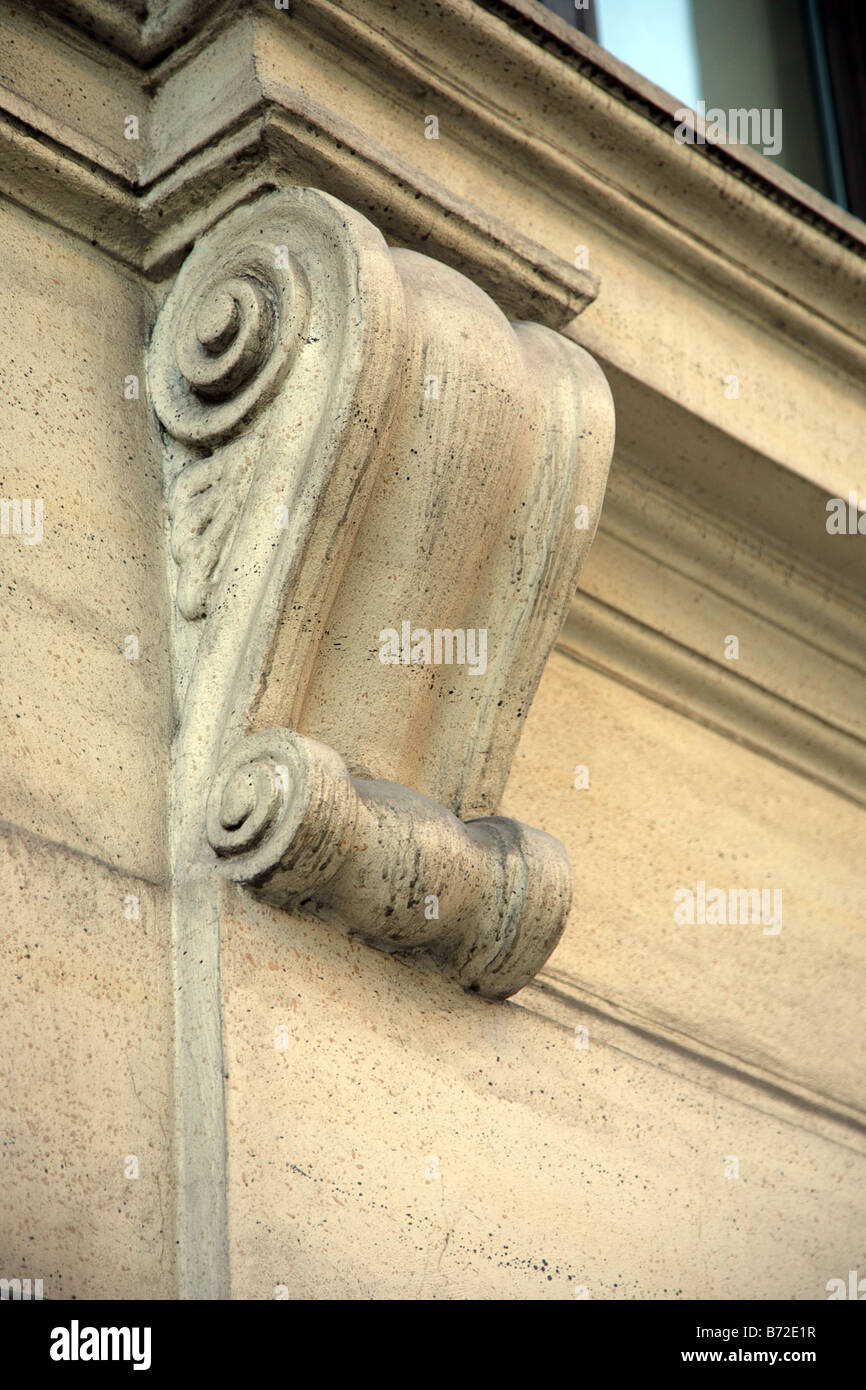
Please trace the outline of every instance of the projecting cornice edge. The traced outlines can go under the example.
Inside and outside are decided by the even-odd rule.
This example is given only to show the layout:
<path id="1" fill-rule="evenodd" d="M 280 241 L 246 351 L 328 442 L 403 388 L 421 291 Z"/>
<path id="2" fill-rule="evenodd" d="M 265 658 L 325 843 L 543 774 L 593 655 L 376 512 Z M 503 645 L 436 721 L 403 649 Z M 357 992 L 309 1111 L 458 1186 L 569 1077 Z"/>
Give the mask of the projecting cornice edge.
<path id="1" fill-rule="evenodd" d="M 372 78 L 387 92 L 417 93 L 424 107 L 447 113 L 452 136 L 470 148 L 480 140 L 500 160 L 525 172 L 528 187 L 554 188 L 576 208 L 625 235 L 670 266 L 853 376 L 866 373 L 866 340 L 861 309 L 866 289 L 866 229 L 862 223 L 746 149 L 676 145 L 671 99 L 535 4 L 452 0 L 437 7 L 436 25 L 423 7 L 382 7 L 377 0 L 356 0 L 350 8 L 323 0 L 298 0 L 288 13 L 262 3 L 209 10 L 197 35 L 141 78 L 142 140 L 133 148 L 123 140 L 120 120 L 105 131 L 103 104 L 87 101 L 63 127 L 65 107 L 52 114 L 50 157 L 32 176 L 14 148 L 5 185 L 9 195 L 33 207 L 64 203 L 43 186 L 48 177 L 69 184 L 71 210 L 90 208 L 80 231 L 157 277 L 200 231 L 215 196 L 240 200 L 266 184 L 269 158 L 279 166 L 278 178 L 327 186 L 327 171 L 354 186 L 333 190 L 374 216 L 386 234 L 448 259 L 447 224 L 454 215 L 444 183 L 393 150 L 403 147 L 357 121 L 358 103 Z M 338 60 L 348 79 L 342 107 L 323 98 L 322 88 L 298 82 L 299 59 L 328 67 Z M 537 246 L 560 301 L 594 292 L 566 257 Z M 423 199 L 415 218 L 397 210 L 393 232 L 383 220 L 404 195 Z M 29 133 L 27 111 L 12 101 L 10 145 Z M 129 226 L 113 207 L 124 188 L 133 193 Z M 499 215 L 487 198 L 479 198 L 475 222 Z M 508 108 L 500 102 L 500 72 L 510 73 Z M 133 156 L 139 172 L 129 181 L 121 170 Z M 429 226 L 417 214 L 427 206 L 436 211 Z M 93 60 L 105 63 L 105 51 L 94 45 Z M 37 145 L 45 138 L 36 113 Z"/>

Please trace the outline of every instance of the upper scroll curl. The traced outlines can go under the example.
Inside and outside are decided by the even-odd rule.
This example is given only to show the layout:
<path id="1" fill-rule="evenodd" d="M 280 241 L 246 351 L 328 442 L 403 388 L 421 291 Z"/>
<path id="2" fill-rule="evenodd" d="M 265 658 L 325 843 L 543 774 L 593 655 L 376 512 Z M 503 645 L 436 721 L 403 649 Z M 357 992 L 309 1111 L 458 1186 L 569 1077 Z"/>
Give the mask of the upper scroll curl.
<path id="1" fill-rule="evenodd" d="M 294 257 L 279 257 L 279 247 L 263 238 L 215 245 L 213 237 L 194 251 L 186 263 L 157 322 L 152 347 L 151 393 L 156 414 L 170 435 L 191 445 L 212 445 L 248 428 L 260 408 L 271 401 L 288 373 L 309 319 L 309 294 L 303 272 Z M 274 227 L 273 236 L 278 242 L 280 227 Z"/>

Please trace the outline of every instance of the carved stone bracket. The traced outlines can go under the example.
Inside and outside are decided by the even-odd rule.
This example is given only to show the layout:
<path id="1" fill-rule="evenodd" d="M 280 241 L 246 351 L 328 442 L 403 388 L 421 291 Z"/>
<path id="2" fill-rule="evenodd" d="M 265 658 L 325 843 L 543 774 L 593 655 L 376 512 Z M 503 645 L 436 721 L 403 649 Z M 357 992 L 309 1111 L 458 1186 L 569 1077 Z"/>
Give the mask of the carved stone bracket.
<path id="1" fill-rule="evenodd" d="M 167 444 L 183 714 L 177 744 L 179 795 L 176 872 L 192 880 L 216 868 L 277 906 L 312 911 L 387 951 L 423 951 L 465 987 L 502 999 L 530 980 L 554 947 L 570 909 L 570 871 L 563 847 L 544 833 L 494 816 L 526 713 L 572 596 L 598 520 L 613 442 L 613 403 L 600 369 L 578 346 L 538 324 L 510 324 L 487 296 L 458 272 L 417 253 L 390 249 L 369 221 L 319 190 L 275 192 L 230 214 L 200 241 L 185 263 L 158 317 L 148 362 L 151 395 Z"/>

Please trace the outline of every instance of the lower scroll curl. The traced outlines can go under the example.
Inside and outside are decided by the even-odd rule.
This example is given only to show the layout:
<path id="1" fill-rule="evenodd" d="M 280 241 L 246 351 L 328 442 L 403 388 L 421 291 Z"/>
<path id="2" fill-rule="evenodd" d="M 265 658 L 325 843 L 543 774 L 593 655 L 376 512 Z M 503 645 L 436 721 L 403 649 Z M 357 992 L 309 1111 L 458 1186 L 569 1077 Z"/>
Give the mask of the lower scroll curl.
<path id="1" fill-rule="evenodd" d="M 571 869 L 563 846 L 554 838 L 509 819 L 493 817 L 463 822 L 430 798 L 394 783 L 353 779 L 339 755 L 326 745 L 287 730 L 279 729 L 252 734 L 232 749 L 221 765 L 207 800 L 207 839 L 227 874 L 268 901 L 285 909 L 302 908 L 343 923 L 346 929 L 385 952 L 422 952 L 465 988 L 491 999 L 504 999 L 528 983 L 544 964 L 562 934 L 571 901 Z"/>

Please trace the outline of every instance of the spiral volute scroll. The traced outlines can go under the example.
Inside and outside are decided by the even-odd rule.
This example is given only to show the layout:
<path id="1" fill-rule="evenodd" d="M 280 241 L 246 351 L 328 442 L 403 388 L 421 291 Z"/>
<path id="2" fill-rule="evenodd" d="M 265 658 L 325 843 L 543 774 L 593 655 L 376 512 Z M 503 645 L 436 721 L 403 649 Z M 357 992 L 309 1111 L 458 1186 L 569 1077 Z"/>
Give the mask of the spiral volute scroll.
<path id="1" fill-rule="evenodd" d="M 280 893 L 302 892 L 326 882 L 338 868 L 350 845 L 357 814 L 357 797 L 343 760 L 329 747 L 285 730 L 273 730 L 248 736 L 232 748 L 220 766 L 209 793 L 206 814 L 206 838 L 229 876 L 237 881 L 254 884 L 276 879 Z"/>
<path id="2" fill-rule="evenodd" d="M 170 435 L 190 445 L 214 445 L 249 427 L 260 409 L 274 398 L 289 371 L 308 322 L 309 294 L 302 268 L 278 243 L 282 228 L 263 225 L 239 240 L 235 235 L 216 248 L 211 244 L 191 254 L 158 320 L 151 349 L 151 397 L 158 418 Z"/>
<path id="3" fill-rule="evenodd" d="M 340 923 L 382 952 L 423 953 L 464 988 L 492 999 L 506 998 L 530 980 L 550 954 L 564 927 L 571 897 L 570 868 L 562 846 L 548 835 L 504 818 L 488 818 L 465 823 L 427 797 L 396 784 L 353 779 L 343 759 L 325 744 L 285 729 L 271 729 L 242 738 L 223 759 L 207 800 L 206 837 L 224 873 L 276 906 L 289 910 L 308 908 L 316 915 Z M 434 900 L 436 913 L 425 911 Z"/>

